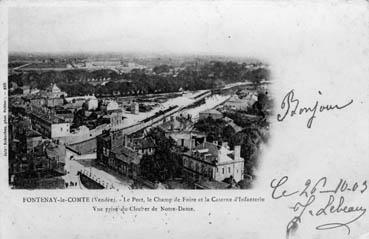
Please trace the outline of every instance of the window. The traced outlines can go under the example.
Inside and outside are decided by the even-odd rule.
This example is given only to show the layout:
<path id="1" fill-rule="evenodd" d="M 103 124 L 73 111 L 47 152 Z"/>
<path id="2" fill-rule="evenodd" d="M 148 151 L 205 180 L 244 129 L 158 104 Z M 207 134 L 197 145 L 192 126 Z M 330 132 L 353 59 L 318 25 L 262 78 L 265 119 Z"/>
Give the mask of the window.
<path id="1" fill-rule="evenodd" d="M 230 173 L 231 172 L 231 168 L 229 166 L 228 168 L 228 172 Z"/>
<path id="2" fill-rule="evenodd" d="M 222 174 L 224 174 L 224 168 L 222 168 Z"/>
<path id="3" fill-rule="evenodd" d="M 202 163 L 201 165 L 201 173 L 206 175 L 206 169 L 204 165 Z"/>

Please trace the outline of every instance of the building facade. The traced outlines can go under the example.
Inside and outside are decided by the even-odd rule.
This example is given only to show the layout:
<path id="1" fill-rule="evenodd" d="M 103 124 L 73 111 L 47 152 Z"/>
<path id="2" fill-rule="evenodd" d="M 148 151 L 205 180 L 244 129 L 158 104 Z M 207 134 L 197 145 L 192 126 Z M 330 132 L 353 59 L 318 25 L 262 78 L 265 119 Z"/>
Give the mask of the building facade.
<path id="1" fill-rule="evenodd" d="M 240 157 L 240 146 L 236 146 L 233 151 L 229 149 L 226 143 L 220 146 L 209 142 L 205 142 L 198 145 L 191 151 L 183 154 L 183 172 L 186 180 L 191 183 L 198 183 L 202 181 L 215 181 L 222 182 L 226 179 L 231 179 L 237 182 L 241 181 L 244 177 L 244 159 Z"/>
<path id="2" fill-rule="evenodd" d="M 134 114 L 138 114 L 139 112 L 139 104 L 136 102 L 132 102 L 130 106 L 131 113 Z"/>
<path id="3" fill-rule="evenodd" d="M 131 148 L 125 145 L 125 140 L 121 131 L 105 131 L 97 137 L 97 163 L 103 166 L 108 167 L 118 172 L 124 176 L 135 179 L 140 175 L 140 161 L 141 157 L 138 152 Z"/>
<path id="4" fill-rule="evenodd" d="M 114 111 L 119 110 L 119 106 L 117 102 L 112 100 L 111 101 L 107 101 L 102 103 L 101 108 L 101 110 L 107 113 Z"/>
<path id="5" fill-rule="evenodd" d="M 98 107 L 98 99 L 96 97 L 92 97 L 86 100 L 86 106 L 87 110 L 96 110 Z"/>
<path id="6" fill-rule="evenodd" d="M 64 102 L 64 99 L 62 98 L 47 98 L 46 101 L 46 105 L 47 107 L 51 107 L 62 106 Z"/>
<path id="7" fill-rule="evenodd" d="M 60 138 L 69 136 L 70 132 L 70 123 L 65 122 L 62 120 L 52 115 L 41 115 L 34 112 L 31 112 L 29 115 L 32 123 L 32 127 L 46 137 L 54 139 L 55 138 Z"/>
<path id="8" fill-rule="evenodd" d="M 55 84 L 51 84 L 46 90 L 47 99 L 48 98 L 61 98 L 63 95 L 63 97 L 67 97 L 67 93 L 60 90 L 60 88 Z"/>
<path id="9" fill-rule="evenodd" d="M 213 119 L 214 120 L 215 120 L 223 118 L 223 114 L 217 110 L 215 109 L 208 109 L 210 110 L 206 110 L 199 113 L 199 119 L 207 119 L 209 117 Z"/>

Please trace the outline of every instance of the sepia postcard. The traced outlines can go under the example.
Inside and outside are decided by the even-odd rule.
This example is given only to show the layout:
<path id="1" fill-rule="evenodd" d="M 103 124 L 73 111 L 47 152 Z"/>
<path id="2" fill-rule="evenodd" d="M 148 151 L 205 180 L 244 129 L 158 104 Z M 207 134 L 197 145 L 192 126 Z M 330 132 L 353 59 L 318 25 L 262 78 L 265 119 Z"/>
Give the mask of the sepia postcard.
<path id="1" fill-rule="evenodd" d="M 369 239 L 369 83 L 369 1 L 363 1 L 131 1 L 41 1 L 0 1 L 0 28 L 1 130 L 1 157 L 0 238 L 111 238 L 298 239 Z"/>

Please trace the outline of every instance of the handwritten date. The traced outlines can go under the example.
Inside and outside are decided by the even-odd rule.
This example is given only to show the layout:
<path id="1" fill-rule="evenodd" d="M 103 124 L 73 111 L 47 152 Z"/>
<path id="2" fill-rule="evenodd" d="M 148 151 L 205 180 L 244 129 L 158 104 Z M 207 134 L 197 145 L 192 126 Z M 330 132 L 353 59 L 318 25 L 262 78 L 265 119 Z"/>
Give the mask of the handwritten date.
<path id="1" fill-rule="evenodd" d="M 350 220 L 342 222 L 331 222 L 316 226 L 316 230 L 325 230 L 339 228 L 346 228 L 348 235 L 351 232 L 350 225 L 361 218 L 366 212 L 366 208 L 359 205 L 355 206 L 346 204 L 344 194 L 351 193 L 362 194 L 366 192 L 368 188 L 368 184 L 367 180 L 360 182 L 349 183 L 347 180 L 341 179 L 332 187 L 327 186 L 328 182 L 327 178 L 323 177 L 313 182 L 311 179 L 307 179 L 302 187 L 297 190 L 288 191 L 285 187 L 289 179 L 286 175 L 278 179 L 273 179 L 270 185 L 272 189 L 272 193 L 271 195 L 273 199 L 292 198 L 298 198 L 298 202 L 297 200 L 290 209 L 297 214 L 287 223 L 287 237 L 295 232 L 302 221 L 302 217 L 305 215 L 314 216 L 324 216 L 336 214 L 343 214 L 352 215 Z M 325 194 L 327 198 L 322 205 L 316 205 L 317 199 L 319 197 L 324 197 Z"/>

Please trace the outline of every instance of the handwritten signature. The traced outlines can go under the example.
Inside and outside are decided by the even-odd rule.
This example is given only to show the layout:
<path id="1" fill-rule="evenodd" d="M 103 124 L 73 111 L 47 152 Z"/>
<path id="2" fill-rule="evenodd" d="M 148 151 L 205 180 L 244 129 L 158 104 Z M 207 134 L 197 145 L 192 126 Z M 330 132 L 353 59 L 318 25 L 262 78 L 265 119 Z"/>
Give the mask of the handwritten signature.
<path id="1" fill-rule="evenodd" d="M 350 234 L 351 230 L 349 225 L 358 220 L 366 213 L 366 208 L 359 206 L 347 205 L 345 202 L 345 197 L 341 194 L 346 193 L 354 193 L 363 194 L 368 188 L 368 184 L 367 180 L 360 182 L 354 182 L 350 184 L 345 179 L 340 179 L 334 187 L 327 189 L 327 177 L 322 177 L 318 180 L 313 182 L 311 179 L 307 179 L 304 185 L 300 190 L 288 191 L 284 188 L 288 180 L 288 176 L 284 176 L 279 179 L 273 179 L 270 185 L 272 189 L 272 198 L 277 200 L 277 199 L 298 197 L 298 201 L 289 209 L 298 214 L 291 219 L 287 225 L 287 237 L 295 232 L 302 221 L 302 217 L 306 214 L 312 216 L 326 216 L 334 214 L 340 214 L 353 215 L 350 220 L 342 222 L 331 222 L 316 226 L 316 230 L 328 230 L 342 227 L 347 229 L 348 234 Z M 316 198 L 323 195 L 328 195 L 326 202 L 322 205 L 315 205 Z"/>
<path id="2" fill-rule="evenodd" d="M 318 112 L 328 111 L 335 110 L 341 110 L 347 107 L 353 103 L 353 99 L 352 99 L 345 104 L 341 105 L 336 105 L 338 104 L 332 105 L 329 104 L 325 105 L 321 105 L 319 101 L 317 99 L 316 101 L 314 105 L 315 106 L 305 107 L 301 107 L 300 104 L 300 100 L 297 98 L 295 98 L 295 94 L 293 89 L 292 89 L 285 95 L 283 99 L 281 105 L 281 109 L 285 111 L 284 112 L 280 114 L 277 115 L 277 120 L 279 121 L 283 121 L 289 114 L 291 118 L 292 117 L 296 115 L 300 115 L 304 114 L 311 113 L 311 115 L 307 123 L 307 128 L 311 128 L 314 119 L 315 119 Z M 321 91 L 318 91 L 319 95 L 323 95 Z"/>

